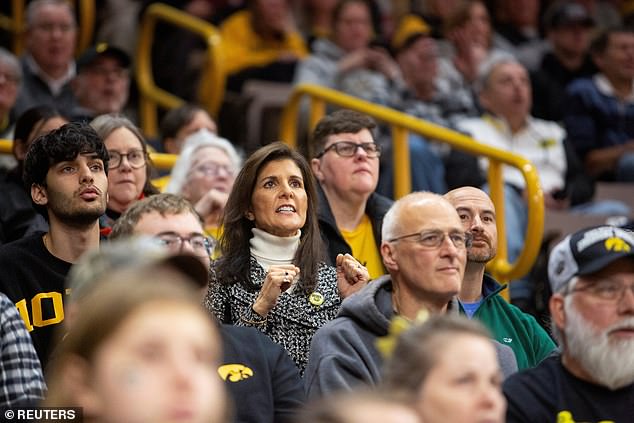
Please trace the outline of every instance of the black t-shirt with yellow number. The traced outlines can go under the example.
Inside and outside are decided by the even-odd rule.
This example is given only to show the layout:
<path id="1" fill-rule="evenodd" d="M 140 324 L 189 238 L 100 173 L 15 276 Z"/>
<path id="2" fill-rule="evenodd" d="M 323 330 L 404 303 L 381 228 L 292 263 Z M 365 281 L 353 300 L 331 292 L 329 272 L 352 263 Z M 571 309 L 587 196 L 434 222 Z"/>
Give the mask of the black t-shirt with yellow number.
<path id="1" fill-rule="evenodd" d="M 13 242 L 0 246 L 0 291 L 7 295 L 16 306 L 32 338 L 43 368 L 45 367 L 52 347 L 54 333 L 56 326 L 64 320 L 65 280 L 71 264 L 52 255 L 45 247 L 42 238 L 43 233 L 38 233 Z"/>

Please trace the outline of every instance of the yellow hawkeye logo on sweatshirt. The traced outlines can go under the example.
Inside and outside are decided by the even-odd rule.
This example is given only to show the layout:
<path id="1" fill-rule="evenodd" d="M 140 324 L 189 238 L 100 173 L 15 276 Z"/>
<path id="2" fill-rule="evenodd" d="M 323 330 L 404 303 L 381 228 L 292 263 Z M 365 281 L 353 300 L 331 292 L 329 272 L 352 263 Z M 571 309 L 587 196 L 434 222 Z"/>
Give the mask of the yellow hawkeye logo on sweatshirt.
<path id="1" fill-rule="evenodd" d="M 219 367 L 217 371 L 222 379 L 226 381 L 228 380 L 231 382 L 238 382 L 249 378 L 253 376 L 254 374 L 253 370 L 246 366 L 241 364 L 226 364 Z"/>

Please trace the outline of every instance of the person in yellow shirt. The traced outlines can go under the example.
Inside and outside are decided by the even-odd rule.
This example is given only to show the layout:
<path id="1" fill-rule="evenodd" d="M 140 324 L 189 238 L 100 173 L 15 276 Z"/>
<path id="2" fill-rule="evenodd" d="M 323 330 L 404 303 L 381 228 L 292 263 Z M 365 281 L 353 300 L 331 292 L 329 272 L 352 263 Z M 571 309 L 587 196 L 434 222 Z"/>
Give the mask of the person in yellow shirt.
<path id="1" fill-rule="evenodd" d="M 314 149 L 318 154 L 311 160 L 312 169 L 319 183 L 319 208 L 318 213 L 320 229 L 327 248 L 327 257 L 334 264 L 337 254 L 349 253 L 368 268 L 372 280 L 386 273 L 383 264 L 379 248 L 381 241 L 381 229 L 383 217 L 394 201 L 375 192 L 378 183 L 380 147 L 374 140 L 373 130 L 377 126 L 373 119 L 363 114 L 349 110 L 339 110 L 321 119 L 316 126 L 312 138 Z"/>
<path id="2" fill-rule="evenodd" d="M 293 80 L 294 72 L 297 61 L 307 56 L 308 50 L 301 34 L 296 28 L 292 12 L 287 0 L 248 0 L 246 9 L 235 13 L 225 20 L 219 29 L 222 41 L 222 50 L 224 58 L 223 67 L 228 76 L 227 87 L 229 91 L 240 92 L 244 82 L 250 79 L 254 79 L 279 82 L 289 82 Z"/>

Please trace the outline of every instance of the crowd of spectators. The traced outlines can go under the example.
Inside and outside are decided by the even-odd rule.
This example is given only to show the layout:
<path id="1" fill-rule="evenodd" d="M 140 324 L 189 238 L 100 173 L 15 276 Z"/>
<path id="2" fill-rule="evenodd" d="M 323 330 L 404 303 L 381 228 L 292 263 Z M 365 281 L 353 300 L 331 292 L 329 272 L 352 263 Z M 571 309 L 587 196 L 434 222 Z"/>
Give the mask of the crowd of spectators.
<path id="1" fill-rule="evenodd" d="M 504 213 L 498 213 L 488 193 L 488 159 L 469 155 L 413 133 L 407 137 L 413 193 L 394 199 L 392 144 L 389 128 L 360 111 L 330 108 L 309 132 L 305 154 L 274 138 L 251 150 L 224 135 L 237 122 L 213 116 L 196 102 L 204 60 L 199 39 L 161 23 L 153 49 L 155 81 L 186 101 L 162 115 L 157 139 L 145 137 L 136 114 L 135 47 L 139 19 L 155 0 L 101 0 L 92 45 L 78 52 L 78 12 L 67 0 L 31 0 L 25 10 L 24 51 L 18 56 L 0 39 L 0 138 L 13 139 L 12 150 L 0 163 L 0 407 L 80 407 L 85 421 L 298 422 L 438 422 L 631 421 L 634 379 L 634 237 L 630 230 L 611 223 L 570 232 L 544 251 L 550 325 L 527 311 L 536 294 L 532 278 L 500 283 L 486 269 L 505 244 L 511 264 L 521 253 L 527 229 L 526 183 L 518 169 L 504 168 Z M 634 183 L 634 2 L 574 0 L 421 0 L 415 1 L 165 0 L 167 4 L 218 27 L 228 94 L 241 96 L 248 81 L 320 85 L 464 133 L 476 142 L 523 156 L 536 166 L 546 209 L 631 219 L 632 210 L 618 199 L 595 201 L 596 183 Z M 169 173 L 158 173 L 151 159 L 154 150 L 178 156 Z M 498 221 L 503 215 L 506 239 L 498 239 Z M 300 107 L 299 123 L 308 120 L 306 107 Z"/>

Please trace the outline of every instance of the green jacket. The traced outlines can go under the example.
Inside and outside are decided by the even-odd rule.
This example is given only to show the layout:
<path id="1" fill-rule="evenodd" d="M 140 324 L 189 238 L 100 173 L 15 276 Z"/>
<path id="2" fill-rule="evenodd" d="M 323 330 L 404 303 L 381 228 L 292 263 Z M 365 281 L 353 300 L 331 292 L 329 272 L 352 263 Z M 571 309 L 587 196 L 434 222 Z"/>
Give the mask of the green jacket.
<path id="1" fill-rule="evenodd" d="M 512 348 L 515 354 L 519 370 L 534 367 L 550 354 L 557 346 L 546 331 L 541 327 L 533 316 L 522 311 L 517 307 L 507 302 L 499 293 L 508 286 L 501 285 L 490 276 L 485 274 L 483 279 L 482 294 L 482 302 L 473 317 L 483 323 L 493 335 L 495 340 Z M 462 304 L 460 304 L 460 313 L 465 314 Z"/>

